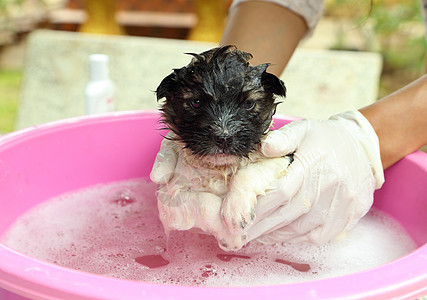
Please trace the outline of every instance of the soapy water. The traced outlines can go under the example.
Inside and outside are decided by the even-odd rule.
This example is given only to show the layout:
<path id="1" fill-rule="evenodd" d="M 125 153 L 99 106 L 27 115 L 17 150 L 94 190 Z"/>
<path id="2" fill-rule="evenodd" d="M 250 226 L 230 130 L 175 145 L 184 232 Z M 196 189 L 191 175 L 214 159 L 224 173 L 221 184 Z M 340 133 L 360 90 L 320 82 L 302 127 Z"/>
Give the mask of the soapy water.
<path id="1" fill-rule="evenodd" d="M 65 194 L 45 202 L 21 216 L 2 238 L 2 243 L 18 251 L 39 259 L 66 267 L 92 273 L 119 278 L 149 282 L 186 285 L 237 286 L 283 284 L 338 276 L 368 269 L 394 260 L 416 249 L 416 245 L 401 226 L 394 219 L 375 209 L 371 210 L 347 236 L 334 242 L 319 246 L 302 243 L 284 243 L 272 245 L 263 245 L 253 241 L 237 252 L 225 252 L 218 248 L 216 240 L 212 237 L 195 230 L 171 232 L 168 238 L 165 234 L 158 216 L 155 195 L 156 185 L 143 179 L 131 180 L 96 186 Z"/>

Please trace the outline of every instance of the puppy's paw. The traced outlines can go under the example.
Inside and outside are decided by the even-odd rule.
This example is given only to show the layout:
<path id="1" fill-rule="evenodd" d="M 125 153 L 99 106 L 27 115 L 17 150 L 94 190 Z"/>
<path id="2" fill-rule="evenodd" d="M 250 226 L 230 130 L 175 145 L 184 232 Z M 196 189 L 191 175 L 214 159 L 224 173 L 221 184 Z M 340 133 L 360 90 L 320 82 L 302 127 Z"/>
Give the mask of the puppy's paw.
<path id="1" fill-rule="evenodd" d="M 255 213 L 256 195 L 249 193 L 245 194 L 237 193 L 229 193 L 223 202 L 221 210 L 221 216 L 224 222 L 231 234 L 241 236 L 252 224 L 255 218 Z"/>
<path id="2" fill-rule="evenodd" d="M 230 234 L 226 237 L 217 238 L 219 247 L 223 250 L 226 251 L 237 251 L 241 249 L 247 242 L 248 238 L 246 234 L 245 234 L 241 236 L 236 236 Z"/>

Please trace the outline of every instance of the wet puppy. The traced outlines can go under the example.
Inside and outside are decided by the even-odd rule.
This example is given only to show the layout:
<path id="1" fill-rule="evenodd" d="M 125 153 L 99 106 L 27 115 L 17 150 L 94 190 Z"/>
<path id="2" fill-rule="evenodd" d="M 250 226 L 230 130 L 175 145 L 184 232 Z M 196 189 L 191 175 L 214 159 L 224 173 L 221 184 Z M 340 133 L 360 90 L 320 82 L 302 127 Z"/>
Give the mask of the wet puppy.
<path id="1" fill-rule="evenodd" d="M 287 158 L 266 159 L 257 150 L 262 139 L 269 130 L 277 104 L 276 96 L 285 96 L 286 88 L 280 79 L 266 71 L 269 64 L 254 66 L 250 65 L 251 54 L 237 49 L 233 46 L 224 46 L 198 54 L 190 53 L 193 57 L 189 65 L 175 70 L 161 82 L 156 92 L 158 100 L 165 98 L 162 108 L 162 121 L 171 132 L 162 145 L 179 153 L 174 176 L 168 183 L 160 187 L 158 194 L 158 204 L 161 220 L 166 231 L 187 229 L 197 227 L 214 235 L 224 250 L 236 250 L 241 248 L 247 240 L 245 230 L 255 219 L 255 206 L 258 196 L 264 194 L 284 172 L 289 163 Z"/>

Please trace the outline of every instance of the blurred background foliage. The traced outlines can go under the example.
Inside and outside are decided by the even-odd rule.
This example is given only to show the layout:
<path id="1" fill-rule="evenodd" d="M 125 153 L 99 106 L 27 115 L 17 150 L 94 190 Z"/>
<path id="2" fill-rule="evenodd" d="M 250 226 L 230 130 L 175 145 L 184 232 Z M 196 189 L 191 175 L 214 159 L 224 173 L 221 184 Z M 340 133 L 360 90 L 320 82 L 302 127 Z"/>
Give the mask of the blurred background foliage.
<path id="1" fill-rule="evenodd" d="M 381 79 L 380 93 L 379 97 L 385 96 L 415 79 L 426 71 L 426 37 L 420 0 L 325 0 L 325 16 L 334 19 L 337 23 L 340 29 L 336 37 L 336 43 L 333 49 L 346 50 L 354 50 L 378 52 L 383 56 L 383 71 Z M 359 40 L 358 49 L 352 49 L 353 45 L 350 41 L 352 32 L 354 39 L 355 31 Z"/>
<path id="2" fill-rule="evenodd" d="M 15 118 L 18 104 L 19 92 L 22 74 L 21 70 L 0 70 L 0 130 L 0 134 L 13 131 L 14 129 Z"/>
<path id="3" fill-rule="evenodd" d="M 383 72 L 381 78 L 379 97 L 384 96 L 411 82 L 425 72 L 426 60 L 426 37 L 421 8 L 420 0 L 325 0 L 324 16 L 322 19 L 333 23 L 333 30 L 328 33 L 334 44 L 329 47 L 337 50 L 370 51 L 381 53 L 383 59 Z M 2 51 L 12 48 L 24 38 L 32 29 L 41 28 L 49 28 L 48 22 L 42 18 L 47 15 L 42 11 L 54 0 L 0 0 L 0 133 L 12 131 L 18 103 L 20 85 L 22 76 L 22 68 L 5 68 L 1 63 L 1 57 Z M 9 33 L 14 28 L 9 19 L 15 14 L 19 14 L 27 7 L 38 23 L 30 29 L 13 36 L 12 40 L 2 44 L 1 39 L 3 33 Z M 175 7 L 181 8 L 182 3 L 194 3 L 190 1 L 177 1 Z M 145 6 L 149 5 L 149 1 L 140 1 Z M 24 16 L 20 19 L 25 22 L 28 18 Z M 56 3 L 61 2 L 66 0 L 55 0 Z M 67 3 L 74 3 L 71 0 Z M 77 4 L 79 0 L 74 0 Z M 127 0 L 131 2 L 140 2 Z"/>

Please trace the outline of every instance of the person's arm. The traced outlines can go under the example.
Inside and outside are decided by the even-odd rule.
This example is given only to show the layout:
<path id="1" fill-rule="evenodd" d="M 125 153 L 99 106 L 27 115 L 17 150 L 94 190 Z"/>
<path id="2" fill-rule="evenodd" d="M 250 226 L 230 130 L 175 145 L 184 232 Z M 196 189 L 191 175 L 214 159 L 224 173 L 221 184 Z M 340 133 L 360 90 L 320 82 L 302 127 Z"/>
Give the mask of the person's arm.
<path id="1" fill-rule="evenodd" d="M 418 149 L 427 143 L 427 74 L 403 88 L 375 103 L 359 110 L 370 123 L 378 136 L 380 144 L 381 159 L 384 169 L 390 166 L 408 154 Z"/>
<path id="2" fill-rule="evenodd" d="M 252 62 L 254 65 L 267 62 L 273 63 L 268 70 L 279 77 L 287 64 L 299 42 L 307 32 L 308 28 L 303 18 L 297 14 L 281 6 L 270 2 L 253 1 L 242 3 L 236 6 L 230 13 L 229 19 L 221 41 L 221 45 L 232 44 L 254 55 Z M 377 102 L 360 110 L 374 128 L 380 141 L 382 163 L 384 168 L 387 168 L 408 154 L 418 149 L 427 143 L 427 74 L 422 78 Z"/>
<path id="3" fill-rule="evenodd" d="M 221 45 L 226 45 L 231 44 L 236 46 L 240 49 L 253 54 L 252 64 L 256 65 L 267 62 L 272 64 L 269 68 L 269 72 L 274 74 L 279 77 L 288 62 L 299 42 L 304 36 L 308 29 L 306 22 L 301 16 L 279 5 L 269 2 L 254 1 L 241 3 L 231 10 L 227 24 L 221 41 Z"/>

